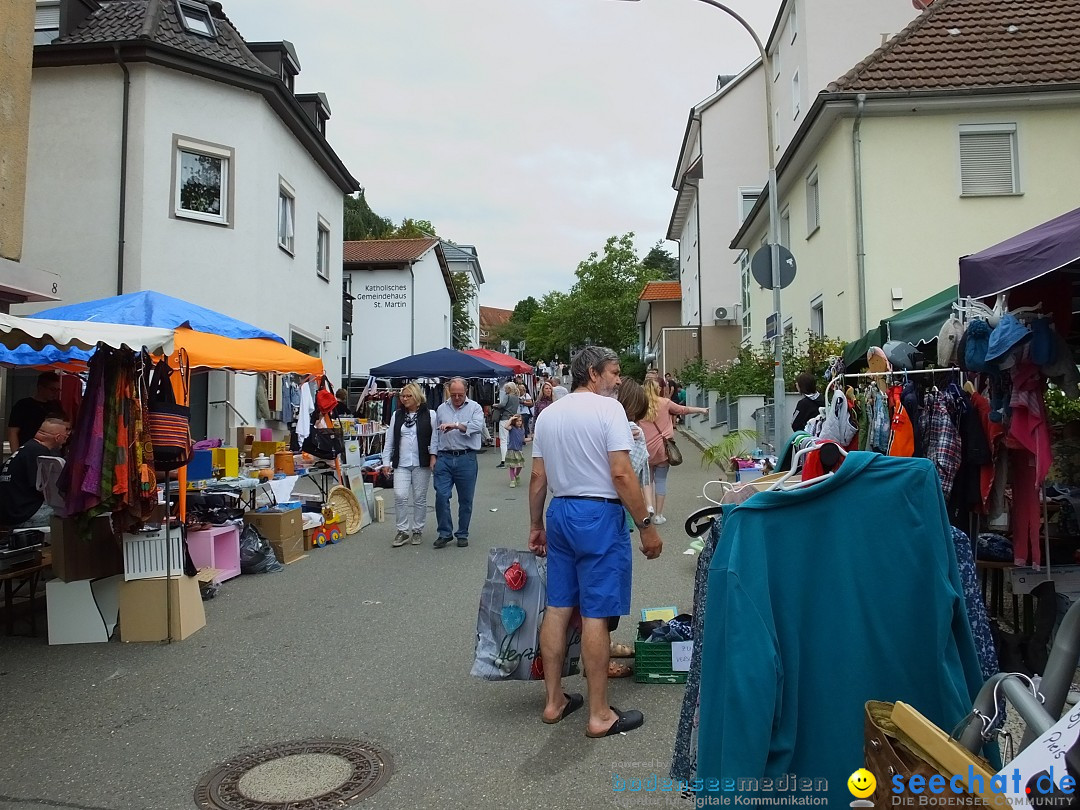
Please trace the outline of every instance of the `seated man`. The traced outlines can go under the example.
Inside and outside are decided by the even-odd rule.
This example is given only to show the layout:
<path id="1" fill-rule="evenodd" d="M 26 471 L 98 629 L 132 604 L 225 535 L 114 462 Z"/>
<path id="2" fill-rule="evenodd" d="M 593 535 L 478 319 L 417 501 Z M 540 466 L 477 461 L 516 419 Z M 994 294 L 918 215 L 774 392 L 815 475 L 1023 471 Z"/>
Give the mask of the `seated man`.
<path id="1" fill-rule="evenodd" d="M 43 456 L 58 455 L 58 449 L 67 441 L 69 430 L 68 423 L 61 419 L 49 417 L 43 422 L 32 439 L 23 444 L 14 455 L 9 458 L 0 471 L 0 526 L 11 528 L 37 528 L 47 526 L 54 511 L 45 503 L 44 494 L 37 489 L 38 471 L 38 459 Z"/>

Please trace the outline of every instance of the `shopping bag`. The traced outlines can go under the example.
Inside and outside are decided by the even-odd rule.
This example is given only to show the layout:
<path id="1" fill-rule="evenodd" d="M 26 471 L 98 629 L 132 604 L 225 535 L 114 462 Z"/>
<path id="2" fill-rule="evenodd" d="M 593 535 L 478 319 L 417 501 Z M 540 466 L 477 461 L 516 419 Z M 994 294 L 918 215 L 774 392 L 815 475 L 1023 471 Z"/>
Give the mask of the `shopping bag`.
<path id="1" fill-rule="evenodd" d="M 542 680 L 543 668 L 539 646 L 539 632 L 546 604 L 546 559 L 537 557 L 532 552 L 515 549 L 494 548 L 489 551 L 486 577 L 481 593 L 478 615 L 475 654 L 471 675 L 487 680 Z M 567 630 L 567 644 L 563 667 L 563 676 L 577 672 L 580 658 L 581 631 L 580 618 L 576 612 Z"/>
<path id="2" fill-rule="evenodd" d="M 153 448 L 154 465 L 157 472 L 168 472 L 186 465 L 192 457 L 192 443 L 190 429 L 190 408 L 176 400 L 170 379 L 173 371 L 165 359 L 157 362 L 147 374 L 145 382 L 147 389 L 147 411 L 145 416 L 146 426 Z M 181 349 L 179 353 L 180 366 L 179 372 L 183 386 L 185 402 L 188 397 L 190 373 L 186 351 Z"/>

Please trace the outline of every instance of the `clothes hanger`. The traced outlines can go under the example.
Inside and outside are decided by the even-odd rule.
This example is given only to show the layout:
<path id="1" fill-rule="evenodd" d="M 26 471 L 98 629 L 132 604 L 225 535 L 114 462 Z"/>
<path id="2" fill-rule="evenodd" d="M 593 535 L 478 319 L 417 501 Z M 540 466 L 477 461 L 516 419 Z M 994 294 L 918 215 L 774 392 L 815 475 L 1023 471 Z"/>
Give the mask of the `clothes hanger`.
<path id="1" fill-rule="evenodd" d="M 791 469 L 783 476 L 775 481 L 767 491 L 778 491 L 798 488 L 803 485 L 818 481 L 833 474 L 831 470 L 823 476 L 819 476 L 807 481 L 801 481 L 790 487 L 785 486 L 786 482 L 799 472 L 799 466 L 798 462 L 815 450 L 823 450 L 828 446 L 834 447 L 841 456 L 847 457 L 847 451 L 838 444 L 830 441 L 816 443 L 800 450 L 793 456 Z M 832 465 L 839 463 L 839 459 Z"/>

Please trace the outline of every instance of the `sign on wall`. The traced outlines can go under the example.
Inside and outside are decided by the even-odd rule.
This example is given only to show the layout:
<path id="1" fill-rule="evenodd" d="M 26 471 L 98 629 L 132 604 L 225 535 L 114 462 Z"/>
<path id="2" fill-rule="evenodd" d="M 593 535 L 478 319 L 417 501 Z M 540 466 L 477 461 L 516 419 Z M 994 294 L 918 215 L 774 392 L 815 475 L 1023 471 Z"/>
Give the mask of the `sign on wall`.
<path id="1" fill-rule="evenodd" d="M 395 309 L 407 309 L 409 305 L 408 285 L 400 283 L 372 283 L 360 285 L 360 289 L 354 293 L 355 298 L 354 305 L 369 311 L 391 311 Z"/>

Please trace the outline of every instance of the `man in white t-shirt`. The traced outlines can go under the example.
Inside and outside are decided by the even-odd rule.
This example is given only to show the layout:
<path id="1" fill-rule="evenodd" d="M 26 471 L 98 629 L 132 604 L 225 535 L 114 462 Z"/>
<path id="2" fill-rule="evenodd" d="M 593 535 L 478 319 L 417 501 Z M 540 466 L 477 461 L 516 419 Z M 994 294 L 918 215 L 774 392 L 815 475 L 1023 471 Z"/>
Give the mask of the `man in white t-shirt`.
<path id="1" fill-rule="evenodd" d="M 631 542 L 624 515 L 624 506 L 640 529 L 641 550 L 649 560 L 659 556 L 663 544 L 651 520 L 628 455 L 633 440 L 624 409 L 615 397 L 621 379 L 617 355 L 608 348 L 589 346 L 576 355 L 571 364 L 572 392 L 547 407 L 537 424 L 533 444 L 533 463 L 529 490 L 530 518 L 529 549 L 547 558 L 547 604 L 540 637 L 546 694 L 543 722 L 555 724 L 583 705 L 582 695 L 562 692 L 561 677 L 566 649 L 567 626 L 576 607 L 582 616 L 582 652 L 589 692 L 589 718 L 585 734 L 590 737 L 608 736 L 638 728 L 644 721 L 641 711 L 618 711 L 608 704 L 607 685 L 610 646 L 608 618 L 630 614 Z M 544 509 L 549 486 L 554 494 L 545 521 Z"/>

